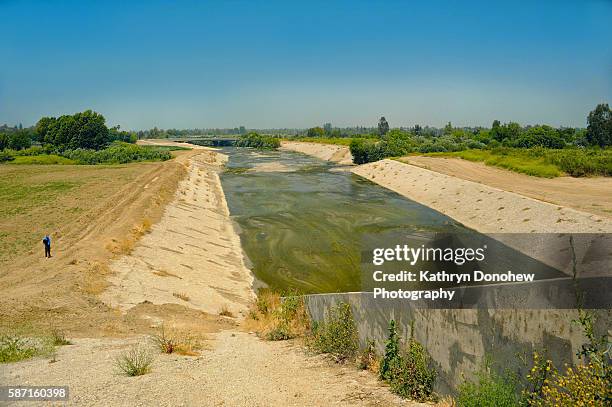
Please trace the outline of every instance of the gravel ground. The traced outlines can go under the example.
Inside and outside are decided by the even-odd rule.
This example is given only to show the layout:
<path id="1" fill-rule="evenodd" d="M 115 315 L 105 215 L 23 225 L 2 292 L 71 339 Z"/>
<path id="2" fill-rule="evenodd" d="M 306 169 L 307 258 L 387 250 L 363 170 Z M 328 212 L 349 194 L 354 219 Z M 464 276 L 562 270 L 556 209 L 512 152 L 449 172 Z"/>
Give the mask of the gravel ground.
<path id="1" fill-rule="evenodd" d="M 187 356 L 156 354 L 152 370 L 149 374 L 137 377 L 126 377 L 117 372 L 114 359 L 136 343 L 147 343 L 146 338 L 118 339 L 79 339 L 72 345 L 61 347 L 54 362 L 41 358 L 0 366 L 0 383 L 14 385 L 67 385 L 71 389 L 68 405 L 91 406 L 95 405 L 114 406 L 349 406 L 417 406 L 422 404 L 401 400 L 380 384 L 373 373 L 357 370 L 353 365 L 341 366 L 321 356 L 308 356 L 302 347 L 292 342 L 272 342 L 262 341 L 254 335 L 238 331 L 224 331 L 212 337 L 211 349 L 203 350 L 200 356 Z M 17 402 L 12 405 L 51 405 L 48 403 L 27 403 Z"/>

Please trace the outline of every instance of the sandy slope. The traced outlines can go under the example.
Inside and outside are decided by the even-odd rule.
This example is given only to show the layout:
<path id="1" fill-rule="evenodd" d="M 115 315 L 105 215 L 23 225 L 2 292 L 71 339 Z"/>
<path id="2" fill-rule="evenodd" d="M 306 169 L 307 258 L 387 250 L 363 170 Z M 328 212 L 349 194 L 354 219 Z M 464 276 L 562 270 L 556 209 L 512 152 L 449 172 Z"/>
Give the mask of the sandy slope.
<path id="1" fill-rule="evenodd" d="M 317 157 L 322 160 L 335 162 L 342 165 L 352 165 L 352 156 L 348 147 L 339 145 L 323 144 L 317 143 L 303 142 L 283 141 L 281 148 L 282 149 L 299 152 Z"/>
<path id="2" fill-rule="evenodd" d="M 244 264 L 238 235 L 234 231 L 219 179 L 218 172 L 228 157 L 202 148 L 201 153 L 191 158 L 187 176 L 180 184 L 174 201 L 168 205 L 160 222 L 154 226 L 150 233 L 144 236 L 130 255 L 124 256 L 112 263 L 110 267 L 113 274 L 109 279 L 111 285 L 101 297 L 107 305 L 126 310 L 146 300 L 154 304 L 174 303 L 215 314 L 225 307 L 235 314 L 245 311 L 248 304 L 255 297 L 252 289 L 253 277 Z"/>
<path id="3" fill-rule="evenodd" d="M 379 384 L 372 373 L 359 371 L 351 366 L 340 366 L 320 356 L 309 356 L 291 342 L 265 342 L 248 333 L 226 331 L 217 335 L 209 350 L 204 350 L 200 356 L 188 356 L 157 354 L 150 374 L 138 377 L 126 377 L 118 374 L 114 362 L 119 355 L 135 343 L 147 344 L 146 338 L 134 338 L 130 340 L 96 339 L 80 339 L 74 345 L 61 347 L 57 356 L 57 362 L 51 363 L 44 359 L 37 359 L 14 364 L 9 371 L 0 372 L 0 382 L 27 385 L 45 384 L 68 385 L 71 393 L 69 405 L 90 406 L 99 405 L 112 406 L 333 406 L 417 406 L 421 404 L 401 400 Z"/>
<path id="4" fill-rule="evenodd" d="M 412 156 L 402 158 L 402 161 L 437 172 L 480 183 L 493 187 L 520 194 L 539 200 L 564 206 L 610 218 L 612 214 L 612 177 L 594 177 L 578 178 L 565 176 L 550 179 L 535 177 L 517 173 L 475 162 L 454 158 Z"/>

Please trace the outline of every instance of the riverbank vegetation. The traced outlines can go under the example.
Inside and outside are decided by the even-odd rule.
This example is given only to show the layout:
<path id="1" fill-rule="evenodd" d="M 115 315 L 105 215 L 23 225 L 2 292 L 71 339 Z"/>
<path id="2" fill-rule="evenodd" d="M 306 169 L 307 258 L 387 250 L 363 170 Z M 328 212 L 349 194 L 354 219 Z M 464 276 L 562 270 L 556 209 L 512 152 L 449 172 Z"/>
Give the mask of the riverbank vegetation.
<path id="1" fill-rule="evenodd" d="M 262 290 L 248 315 L 246 327 L 255 329 L 259 335 L 268 340 L 283 340 L 301 337 L 309 350 L 329 355 L 338 363 L 354 363 L 358 368 L 375 372 L 380 380 L 389 384 L 391 391 L 402 397 L 418 401 L 438 401 L 439 397 L 434 390 L 438 374 L 427 348 L 415 339 L 415 324 L 411 322 L 409 339 L 403 342 L 395 320 L 389 322 L 388 335 L 381 356 L 377 352 L 378 347 L 375 341 L 368 340 L 364 347 L 360 347 L 358 328 L 350 304 L 341 301 L 327 309 L 322 320 L 311 320 L 304 298 L 293 293 L 285 298 L 270 290 Z M 601 406 L 608 405 L 611 396 L 612 376 L 610 367 L 609 342 L 605 336 L 599 338 L 594 332 L 595 317 L 593 313 L 579 308 L 577 322 L 582 328 L 587 340 L 579 354 L 583 362 L 577 366 L 567 366 L 563 372 L 556 369 L 552 362 L 534 351 L 532 366 L 525 378 L 494 365 L 494 360 L 487 356 L 480 371 L 474 373 L 474 380 L 465 380 L 459 387 L 455 399 L 446 397 L 441 404 L 469 407 L 489 405 L 514 407 L 531 406 L 586 405 Z"/>
<path id="2" fill-rule="evenodd" d="M 566 174 L 577 177 L 590 175 L 599 176 L 612 176 L 612 149 L 582 148 L 549 149 L 538 147 L 526 149 L 502 147 L 479 150 L 470 150 L 442 153 L 428 153 L 427 156 L 450 157 L 458 157 L 470 161 L 483 162 L 487 165 L 495 166 L 530 175 L 551 178 Z"/>
<path id="3" fill-rule="evenodd" d="M 262 135 L 252 132 L 245 135 L 239 137 L 239 138 L 234 144 L 238 147 L 249 147 L 259 149 L 270 150 L 274 150 L 280 148 L 280 138 L 269 136 Z"/>
<path id="4" fill-rule="evenodd" d="M 134 144 L 137 139 L 136 134 L 132 132 L 121 131 L 118 126 L 109 129 L 105 124 L 105 118 L 98 113 L 88 110 L 87 111 L 58 117 L 42 117 L 33 128 L 25 129 L 21 128 L 5 129 L 0 135 L 0 162 L 19 164 L 117 164 L 141 161 L 163 161 L 173 157 L 168 150 L 154 146 L 138 146 Z"/>
<path id="5" fill-rule="evenodd" d="M 344 136 L 338 129 L 316 127 L 308 130 L 306 137 L 294 138 L 297 140 L 349 146 L 355 163 L 360 164 L 377 161 L 389 157 L 399 157 L 416 154 L 458 157 L 508 169 L 514 171 L 541 177 L 554 177 L 566 174 L 577 177 L 584 176 L 612 176 L 612 112 L 607 104 L 599 104 L 587 117 L 587 129 L 577 128 L 556 128 L 546 125 L 524 126 L 514 122 L 502 124 L 496 119 L 490 128 L 476 127 L 455 128 L 450 122 L 442 129 L 416 126 L 409 128 L 389 129 L 389 124 L 383 116 L 380 120 L 377 129 L 368 134 Z"/>

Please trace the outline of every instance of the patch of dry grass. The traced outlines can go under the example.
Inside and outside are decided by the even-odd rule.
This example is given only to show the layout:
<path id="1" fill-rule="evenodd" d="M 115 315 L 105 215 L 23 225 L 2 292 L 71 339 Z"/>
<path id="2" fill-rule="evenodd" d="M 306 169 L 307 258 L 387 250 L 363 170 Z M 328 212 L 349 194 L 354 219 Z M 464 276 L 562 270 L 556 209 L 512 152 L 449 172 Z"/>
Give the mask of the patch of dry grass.
<path id="1" fill-rule="evenodd" d="M 161 353 L 168 354 L 175 353 L 186 356 L 195 356 L 199 355 L 199 351 L 203 348 L 200 338 L 194 336 L 188 333 L 181 333 L 174 329 L 166 330 L 163 323 L 156 334 L 150 336 L 154 345 Z"/>
<path id="2" fill-rule="evenodd" d="M 187 302 L 191 299 L 190 298 L 186 293 L 173 292 L 172 295 L 177 298 Z"/>
<path id="3" fill-rule="evenodd" d="M 251 305 L 245 324 L 246 328 L 257 333 L 261 337 L 271 340 L 282 340 L 305 336 L 310 330 L 310 318 L 307 312 L 303 297 L 296 295 L 288 295 L 283 297 L 277 292 L 267 289 L 260 289 L 255 303 Z"/>
<path id="4" fill-rule="evenodd" d="M 224 316 L 232 318 L 235 318 L 235 315 L 231 312 L 227 306 L 228 305 L 223 305 L 219 313 L 220 316 Z"/>

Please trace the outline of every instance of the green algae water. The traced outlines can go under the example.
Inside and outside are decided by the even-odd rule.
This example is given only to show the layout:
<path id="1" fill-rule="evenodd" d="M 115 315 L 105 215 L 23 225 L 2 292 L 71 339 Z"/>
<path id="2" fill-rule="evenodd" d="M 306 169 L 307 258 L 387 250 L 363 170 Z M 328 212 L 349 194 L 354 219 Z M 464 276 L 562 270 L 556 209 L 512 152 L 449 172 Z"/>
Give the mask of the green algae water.
<path id="1" fill-rule="evenodd" d="M 362 236 L 392 231 L 406 231 L 410 233 L 431 232 L 459 232 L 467 230 L 448 217 L 353 174 L 338 166 L 298 153 L 283 151 L 259 151 L 241 148 L 226 148 L 221 151 L 231 157 L 221 178 L 231 216 L 239 226 L 242 246 L 251 264 L 255 277 L 266 285 L 281 290 L 294 289 L 306 293 L 361 291 L 360 274 Z"/>

